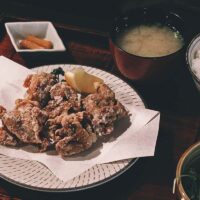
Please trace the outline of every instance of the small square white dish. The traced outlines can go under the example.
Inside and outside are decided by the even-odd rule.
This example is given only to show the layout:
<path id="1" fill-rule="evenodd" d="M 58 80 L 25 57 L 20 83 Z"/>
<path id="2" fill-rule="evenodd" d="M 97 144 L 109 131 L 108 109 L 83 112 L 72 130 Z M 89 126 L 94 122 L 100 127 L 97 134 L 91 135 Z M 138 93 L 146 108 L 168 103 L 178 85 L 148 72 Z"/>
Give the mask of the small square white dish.
<path id="1" fill-rule="evenodd" d="M 64 45 L 55 28 L 51 22 L 47 21 L 32 21 L 30 22 L 13 22 L 5 23 L 5 27 L 7 32 L 16 51 L 17 52 L 61 52 L 66 50 Z M 29 35 L 33 35 L 37 37 L 45 39 L 50 41 L 54 44 L 52 49 L 20 49 L 19 44 L 21 40 L 26 38 Z"/>

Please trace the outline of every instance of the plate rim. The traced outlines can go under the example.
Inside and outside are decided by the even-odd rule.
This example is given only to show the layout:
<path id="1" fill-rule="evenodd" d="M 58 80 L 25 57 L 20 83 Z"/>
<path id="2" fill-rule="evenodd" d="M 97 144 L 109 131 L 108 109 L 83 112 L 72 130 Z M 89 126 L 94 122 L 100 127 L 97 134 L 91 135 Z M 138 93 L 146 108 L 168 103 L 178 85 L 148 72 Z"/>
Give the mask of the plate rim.
<path id="1" fill-rule="evenodd" d="M 102 180 L 98 181 L 94 183 L 89 184 L 85 186 L 81 186 L 72 188 L 56 188 L 58 189 L 52 188 L 43 188 L 34 186 L 30 186 L 16 181 L 7 177 L 0 173 L 0 178 L 4 179 L 4 180 L 9 182 L 10 183 L 18 186 L 24 188 L 34 191 L 42 192 L 55 193 L 70 193 L 75 192 L 82 191 L 98 187 L 99 186 L 103 185 L 117 178 L 124 173 L 129 169 L 135 164 L 137 163 L 137 161 L 141 158 L 137 157 L 139 158 L 134 158 L 123 168 L 119 170 L 119 171 L 112 175 Z M 38 162 L 37 160 L 36 162 Z"/>
<path id="2" fill-rule="evenodd" d="M 53 193 L 70 193 L 80 191 L 82 191 L 98 187 L 99 186 L 103 185 L 117 178 L 124 173 L 134 165 L 135 165 L 140 158 L 138 157 L 136 158 L 130 159 L 128 164 L 117 172 L 103 179 L 87 185 L 70 188 L 45 188 L 34 186 L 29 185 L 22 183 L 19 182 L 6 176 L 1 173 L 0 174 L 0 178 L 1 178 L 10 183 L 20 187 L 28 189 L 34 191 L 44 192 Z M 30 70 L 34 71 L 40 68 L 46 67 L 48 68 L 49 67 L 60 66 L 61 68 L 69 65 L 78 67 L 87 67 L 99 70 L 109 74 L 116 77 L 122 81 L 130 87 L 139 97 L 144 105 L 145 108 L 147 108 L 147 106 L 145 102 L 137 90 L 138 89 L 136 89 L 120 77 L 107 71 L 106 70 L 91 66 L 87 65 L 64 63 L 60 63 L 62 64 L 48 64 L 44 65 L 36 66 L 30 69 Z M 129 160 L 129 159 L 125 159 L 128 160 Z"/>

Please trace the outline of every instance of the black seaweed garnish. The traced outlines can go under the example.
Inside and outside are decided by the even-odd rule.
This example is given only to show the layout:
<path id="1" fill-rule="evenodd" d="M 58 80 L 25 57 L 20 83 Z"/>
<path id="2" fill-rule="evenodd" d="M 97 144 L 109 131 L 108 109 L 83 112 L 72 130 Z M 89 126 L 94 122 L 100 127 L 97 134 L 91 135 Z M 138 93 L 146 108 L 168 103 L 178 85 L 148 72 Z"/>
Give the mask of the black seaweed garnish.
<path id="1" fill-rule="evenodd" d="M 50 73 L 55 75 L 57 80 L 59 81 L 59 77 L 60 75 L 64 76 L 65 72 L 64 71 L 61 67 L 59 67 L 55 69 Z"/>

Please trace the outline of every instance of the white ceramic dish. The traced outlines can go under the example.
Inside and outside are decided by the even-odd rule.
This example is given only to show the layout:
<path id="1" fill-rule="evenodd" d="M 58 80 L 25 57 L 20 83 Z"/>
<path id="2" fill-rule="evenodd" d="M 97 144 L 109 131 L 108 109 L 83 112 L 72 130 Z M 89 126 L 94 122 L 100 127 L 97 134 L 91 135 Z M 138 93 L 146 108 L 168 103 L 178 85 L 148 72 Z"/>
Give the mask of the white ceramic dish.
<path id="1" fill-rule="evenodd" d="M 43 21 L 37 22 L 38 21 L 33 21 L 31 22 L 15 22 L 5 23 L 5 26 L 8 34 L 14 47 L 17 52 L 57 52 L 64 51 L 66 50 L 64 45 L 57 32 L 52 23 L 47 21 Z M 33 49 L 35 50 L 27 49 L 21 49 L 19 48 L 19 44 L 20 40 L 24 39 L 27 35 L 32 35 L 49 40 L 53 43 L 53 48 L 51 49 Z"/>
<path id="2" fill-rule="evenodd" d="M 98 186 L 102 184 L 110 181 L 118 176 L 123 173 L 136 163 L 139 158 L 122 160 L 114 162 L 103 164 L 98 164 L 89 169 L 78 176 L 68 181 L 64 182 L 57 178 L 47 167 L 40 163 L 36 161 L 30 160 L 26 160 L 15 158 L 10 157 L 0 154 L 0 177 L 14 184 L 27 188 L 41 191 L 56 192 L 65 192 L 83 190 Z M 117 77 L 107 72 L 94 68 L 86 66 L 81 66 L 84 70 L 103 79 L 111 88 L 115 93 L 117 98 L 123 105 L 132 104 L 138 107 L 145 108 L 144 103 L 141 98 L 136 91 L 123 81 Z M 66 71 L 70 71 L 76 68 L 80 67 L 80 65 L 72 65 L 65 64 L 61 65 L 52 65 L 35 68 L 33 70 L 37 72 L 50 72 L 54 69 L 61 67 Z M 123 94 L 121 90 L 125 91 Z"/>
<path id="3" fill-rule="evenodd" d="M 199 34 L 197 35 L 196 35 L 190 43 L 187 49 L 186 56 L 187 63 L 190 71 L 192 75 L 192 77 L 196 86 L 199 91 L 200 91 L 200 78 L 197 73 L 195 73 L 193 68 L 192 65 L 192 60 L 196 58 L 196 54 L 199 49 L 200 51 L 200 34 Z M 200 71 L 200 67 L 199 65 L 199 69 Z"/>

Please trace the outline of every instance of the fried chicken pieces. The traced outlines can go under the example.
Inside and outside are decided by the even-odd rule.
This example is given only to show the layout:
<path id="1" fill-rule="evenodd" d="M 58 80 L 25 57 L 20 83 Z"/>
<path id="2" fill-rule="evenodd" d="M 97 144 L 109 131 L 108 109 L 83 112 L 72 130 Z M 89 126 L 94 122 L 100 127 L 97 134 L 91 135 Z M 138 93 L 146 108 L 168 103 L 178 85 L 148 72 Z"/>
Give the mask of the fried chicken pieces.
<path id="1" fill-rule="evenodd" d="M 3 123 L 9 131 L 10 132 L 14 134 L 18 139 L 24 143 L 38 144 L 42 144 L 42 140 L 41 133 L 45 123 L 48 118 L 48 114 L 44 111 L 40 109 L 38 102 L 24 99 L 22 100 L 17 100 L 16 103 L 15 109 L 11 111 L 4 114 L 2 118 Z"/>
<path id="2" fill-rule="evenodd" d="M 16 146 L 22 144 L 32 144 L 38 146 L 42 152 L 51 147 L 55 148 L 58 153 L 62 156 L 68 156 L 79 153 L 88 149 L 97 141 L 98 137 L 109 134 L 113 131 L 115 121 L 128 115 L 128 113 L 122 104 L 116 100 L 114 92 L 105 84 L 99 84 L 96 93 L 79 98 L 81 94 L 79 94 L 65 82 L 59 82 L 54 75 L 42 72 L 38 74 L 29 75 L 24 82 L 24 85 L 27 89 L 27 93 L 25 99 L 20 99 L 16 100 L 14 109 L 10 111 L 5 111 L 7 110 L 0 105 L 0 118 L 2 121 L 2 126 L 0 129 L 0 145 Z"/>
<path id="3" fill-rule="evenodd" d="M 92 115 L 92 119 L 91 122 L 93 126 L 94 132 L 100 136 L 109 134 L 113 131 L 114 127 L 114 122 L 119 119 L 123 117 L 127 116 L 127 112 L 121 103 L 116 100 L 114 92 L 106 85 L 104 84 L 100 84 L 95 94 L 91 94 L 84 98 L 82 102 L 83 106 L 83 107 L 86 111 Z"/>
<path id="4" fill-rule="evenodd" d="M 50 74 L 42 72 L 43 73 L 38 74 L 34 75 L 36 74 L 29 75 L 25 80 L 24 83 L 24 87 L 28 88 L 27 91 L 27 96 L 26 98 L 33 101 L 37 101 L 41 106 L 45 106 L 50 98 L 50 94 L 49 92 L 52 86 L 56 84 L 57 81 L 55 75 Z"/>
<path id="5" fill-rule="evenodd" d="M 95 143 L 97 139 L 97 135 L 93 132 L 90 122 L 90 120 L 89 116 L 86 112 L 82 111 L 84 112 L 73 113 L 69 115 L 66 114 L 59 116 L 52 121 L 51 120 L 51 125 L 58 125 L 59 128 L 55 131 L 52 138 L 56 143 L 55 147 L 58 153 L 62 155 L 63 156 L 67 156 L 79 153 L 91 147 L 93 143 Z"/>

